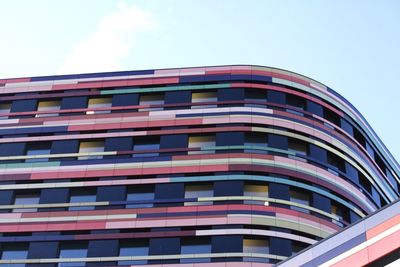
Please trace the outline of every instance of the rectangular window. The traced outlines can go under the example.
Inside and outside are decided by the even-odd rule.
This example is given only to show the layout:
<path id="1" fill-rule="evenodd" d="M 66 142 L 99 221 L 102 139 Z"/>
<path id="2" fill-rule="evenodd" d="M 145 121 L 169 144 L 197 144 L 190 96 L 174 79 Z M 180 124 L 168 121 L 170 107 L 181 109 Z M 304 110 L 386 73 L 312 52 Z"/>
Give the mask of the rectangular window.
<path id="1" fill-rule="evenodd" d="M 103 110 L 89 110 L 85 113 L 88 114 L 104 114 L 112 112 L 108 109 L 112 107 L 112 102 L 111 98 L 90 98 L 88 102 L 88 109 L 105 109 Z"/>
<path id="2" fill-rule="evenodd" d="M 181 244 L 181 254 L 207 254 L 211 253 L 211 244 L 210 240 L 204 239 L 206 240 L 201 240 L 197 239 L 195 240 L 183 240 Z M 195 263 L 210 262 L 210 258 L 184 258 L 180 260 L 180 263 Z"/>
<path id="3" fill-rule="evenodd" d="M 97 155 L 100 153 L 104 152 L 104 141 L 81 141 L 79 147 L 79 153 L 84 155 L 78 157 L 79 160 L 96 159 L 101 159 L 104 157 L 101 155 Z"/>
<path id="4" fill-rule="evenodd" d="M 245 184 L 244 189 L 244 196 L 258 197 L 267 198 L 268 196 L 268 185 L 266 184 Z M 268 205 L 269 203 L 264 201 L 258 200 L 245 200 L 244 203 L 247 204 L 253 204 L 264 205 Z"/>
<path id="5" fill-rule="evenodd" d="M 152 94 L 150 95 L 141 95 L 139 105 L 143 107 L 138 110 L 141 111 L 152 111 L 163 110 L 163 107 L 157 107 L 157 105 L 163 105 L 164 103 L 164 96 L 159 94 Z"/>
<path id="6" fill-rule="evenodd" d="M 1 104 L 0 105 L 0 120 L 3 119 L 8 119 L 8 114 L 7 116 L 3 116 L 10 113 L 11 107 L 11 103 L 3 103 Z"/>
<path id="7" fill-rule="evenodd" d="M 159 138 L 142 138 L 138 137 L 140 138 L 134 138 L 134 143 L 133 150 L 136 152 L 141 152 L 139 153 L 135 153 L 134 152 L 133 157 L 155 157 L 159 156 L 160 143 Z"/>
<path id="8" fill-rule="evenodd" d="M 189 137 L 188 146 L 189 149 L 194 149 L 194 151 L 189 151 L 188 154 L 211 154 L 215 153 L 215 150 L 209 150 L 206 148 L 215 147 L 216 145 L 215 136 L 214 136 L 208 135 L 210 136 L 191 136 Z"/>
<path id="9" fill-rule="evenodd" d="M 28 143 L 27 147 L 26 148 L 26 154 L 27 156 L 31 156 L 33 158 L 28 158 L 24 161 L 27 162 L 31 163 L 38 162 L 47 162 L 49 158 L 45 157 L 36 157 L 34 156 L 49 155 L 50 153 L 51 147 L 51 143 Z"/>
<path id="10" fill-rule="evenodd" d="M 210 102 L 217 102 L 217 93 L 215 92 L 193 92 L 192 95 L 192 103 L 194 104 L 198 104 Z M 192 109 L 193 109 L 214 108 L 218 106 L 215 104 L 205 104 L 203 105 L 192 105 Z"/>
<path id="11" fill-rule="evenodd" d="M 23 194 L 16 194 L 15 197 L 14 201 L 14 205 L 32 205 L 39 204 L 39 194 L 31 193 L 25 193 Z M 14 211 L 12 212 L 36 212 L 37 210 L 37 208 L 16 208 L 12 210 Z"/>
<path id="12" fill-rule="evenodd" d="M 125 256 L 146 256 L 148 255 L 149 249 L 147 245 L 142 244 L 138 244 L 134 246 L 121 246 L 119 251 L 119 255 L 120 257 Z M 145 265 L 147 264 L 147 260 L 137 260 L 133 261 L 127 260 L 129 261 L 120 261 L 119 260 L 118 265 Z"/>
<path id="13" fill-rule="evenodd" d="M 189 184 L 185 185 L 185 199 L 196 198 L 202 198 L 213 197 L 213 185 L 209 184 Z M 212 205 L 212 201 L 202 201 L 200 202 L 187 202 L 184 204 L 185 206 L 206 205 Z"/>
<path id="14" fill-rule="evenodd" d="M 267 135 L 263 133 L 254 132 L 250 132 L 245 134 L 245 139 L 244 146 L 248 147 L 249 148 L 244 150 L 245 153 L 269 153 L 267 152 L 268 151 L 256 149 L 259 148 L 266 148 L 268 144 L 267 139 Z"/>
<path id="15" fill-rule="evenodd" d="M 256 102 L 258 103 L 248 103 L 244 105 L 247 107 L 258 107 L 265 108 L 265 105 L 262 105 L 261 103 L 266 103 L 267 101 L 267 95 L 266 90 L 256 89 L 246 89 L 245 92 L 245 101 Z M 259 103 L 260 103 L 260 104 L 256 104 Z"/>
<path id="16" fill-rule="evenodd" d="M 243 252 L 246 253 L 269 254 L 269 247 L 268 240 L 264 239 L 250 239 L 244 238 L 243 241 Z"/>
<path id="17" fill-rule="evenodd" d="M 289 138 L 288 150 L 297 154 L 299 154 L 305 156 L 307 155 L 307 143 L 301 140 L 292 138 Z"/>
<path id="18" fill-rule="evenodd" d="M 84 190 L 72 191 L 70 195 L 70 203 L 82 203 L 82 205 L 69 207 L 69 210 L 72 211 L 91 210 L 95 209 L 94 208 L 94 206 L 89 206 L 83 203 L 92 202 L 96 202 L 96 193 L 94 189 L 88 189 Z"/>
<path id="19" fill-rule="evenodd" d="M 86 258 L 87 256 L 87 246 L 84 244 L 66 244 L 61 246 L 59 256 L 60 259 L 65 259 L 82 258 Z M 85 266 L 85 262 L 60 262 L 57 267 L 68 267 Z"/>
<path id="20" fill-rule="evenodd" d="M 2 261 L 3 260 L 20 260 L 27 259 L 28 253 L 28 247 L 24 244 L 16 243 L 18 244 L 3 244 L 1 256 Z M 0 264 L 0 266 L 25 267 L 25 264 Z"/>
<path id="21" fill-rule="evenodd" d="M 129 189 L 129 190 L 127 194 L 127 201 L 130 202 L 134 202 L 126 205 L 126 208 L 144 208 L 153 207 L 154 193 L 154 192 L 153 188 L 147 187 L 149 188 L 137 188 Z"/>
<path id="22" fill-rule="evenodd" d="M 36 114 L 36 117 L 46 117 L 57 116 L 59 115 L 58 112 L 60 110 L 61 102 L 59 101 L 39 101 L 37 109 L 37 111 L 41 112 L 45 112 L 47 113 L 40 114 Z"/>
<path id="23" fill-rule="evenodd" d="M 308 206 L 310 206 L 310 197 L 307 193 L 298 191 L 293 189 L 291 190 L 290 191 L 290 201 L 300 204 Z M 291 209 L 299 211 L 306 213 L 310 213 L 310 210 L 303 208 L 295 206 L 291 206 Z"/>

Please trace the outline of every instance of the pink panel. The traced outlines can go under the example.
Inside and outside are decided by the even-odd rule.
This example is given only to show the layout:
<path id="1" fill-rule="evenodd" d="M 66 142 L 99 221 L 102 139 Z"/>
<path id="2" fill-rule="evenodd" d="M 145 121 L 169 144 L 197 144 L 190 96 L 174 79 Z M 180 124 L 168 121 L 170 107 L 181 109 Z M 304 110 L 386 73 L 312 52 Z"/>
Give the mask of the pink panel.
<path id="1" fill-rule="evenodd" d="M 400 215 L 396 215 L 398 216 L 393 217 L 386 221 L 378 225 L 373 228 L 368 230 L 366 233 L 367 239 L 371 239 L 373 237 L 390 228 L 396 225 L 400 224 Z"/>
<path id="2" fill-rule="evenodd" d="M 341 267 L 358 266 L 362 266 L 368 263 L 368 256 L 367 249 L 364 249 L 354 254 L 347 258 L 346 258 L 335 264 L 331 265 L 333 267 Z"/>
<path id="3" fill-rule="evenodd" d="M 368 250 L 369 262 L 373 261 L 395 250 L 400 247 L 400 229 L 392 234 L 386 237 L 371 245 L 367 248 Z"/>

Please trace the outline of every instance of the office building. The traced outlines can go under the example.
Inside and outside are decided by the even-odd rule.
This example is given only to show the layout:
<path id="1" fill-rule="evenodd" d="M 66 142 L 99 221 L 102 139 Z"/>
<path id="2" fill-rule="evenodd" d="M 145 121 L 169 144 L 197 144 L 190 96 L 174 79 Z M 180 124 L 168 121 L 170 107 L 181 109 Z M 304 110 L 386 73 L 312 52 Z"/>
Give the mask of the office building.
<path id="1" fill-rule="evenodd" d="M 366 246 L 372 242 L 364 235 L 379 223 L 386 225 L 378 231 L 389 229 L 385 221 L 396 222 L 396 204 L 380 210 L 399 198 L 400 168 L 363 116 L 345 99 L 330 88 L 317 81 L 289 71 L 267 67 L 239 65 L 207 67 L 115 72 L 8 79 L 0 80 L 0 266 L 119 266 L 140 265 L 198 267 L 271 266 L 286 260 L 314 264 L 308 258 L 318 254 L 318 264 L 324 262 L 321 252 L 332 249 L 318 245 L 338 242 L 327 238 L 350 225 L 365 225 L 379 210 L 385 214 L 379 222 L 354 231 L 365 236 L 343 246 L 336 253 L 367 240 Z M 389 249 L 374 259 L 381 263 L 386 254 L 396 253 Z M 332 255 L 331 262 L 341 262 L 337 254 Z"/>

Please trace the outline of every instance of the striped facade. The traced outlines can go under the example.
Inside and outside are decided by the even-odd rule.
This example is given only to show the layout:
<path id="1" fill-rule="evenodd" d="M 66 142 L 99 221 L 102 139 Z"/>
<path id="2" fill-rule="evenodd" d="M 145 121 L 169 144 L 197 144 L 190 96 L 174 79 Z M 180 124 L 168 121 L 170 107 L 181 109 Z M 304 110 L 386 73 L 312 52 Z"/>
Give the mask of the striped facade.
<path id="1" fill-rule="evenodd" d="M 0 266 L 122 266 L 136 265 L 171 266 L 271 266 L 287 258 L 371 214 L 399 198 L 400 167 L 359 112 L 346 100 L 328 87 L 312 79 L 284 70 L 258 66 L 219 66 L 215 67 L 151 70 L 7 79 L 0 80 L 0 230 Z"/>

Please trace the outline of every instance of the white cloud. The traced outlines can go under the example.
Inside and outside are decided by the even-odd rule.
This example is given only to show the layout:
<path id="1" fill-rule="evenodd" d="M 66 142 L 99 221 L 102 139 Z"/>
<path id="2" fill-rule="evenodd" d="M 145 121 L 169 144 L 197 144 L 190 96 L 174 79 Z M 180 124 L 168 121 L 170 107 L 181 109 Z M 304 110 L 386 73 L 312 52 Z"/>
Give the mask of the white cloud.
<path id="1" fill-rule="evenodd" d="M 151 30 L 155 28 L 156 24 L 151 14 L 134 5 L 130 5 L 123 3 L 118 3 L 117 10 L 107 15 L 100 20 L 95 31 L 90 34 L 73 48 L 70 54 L 68 54 L 59 70 L 59 74 L 89 72 L 121 70 L 121 62 L 129 53 L 129 51 L 133 46 L 138 37 L 138 33 Z"/>

